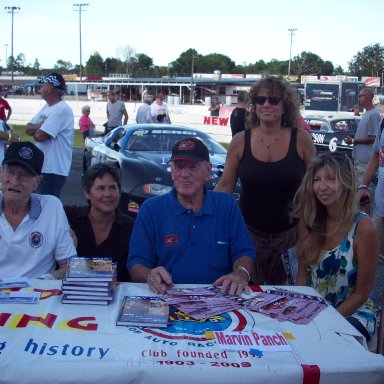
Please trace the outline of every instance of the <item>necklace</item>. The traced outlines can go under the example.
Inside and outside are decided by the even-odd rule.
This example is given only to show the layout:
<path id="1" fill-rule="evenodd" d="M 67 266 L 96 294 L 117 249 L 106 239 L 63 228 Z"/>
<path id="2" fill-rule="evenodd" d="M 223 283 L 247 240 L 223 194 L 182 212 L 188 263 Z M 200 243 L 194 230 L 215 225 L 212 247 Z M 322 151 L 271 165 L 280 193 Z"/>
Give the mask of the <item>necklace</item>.
<path id="1" fill-rule="evenodd" d="M 282 132 L 281 128 L 280 131 L 278 135 L 276 135 L 270 143 L 267 143 L 264 139 L 261 132 L 261 128 L 259 131 L 259 135 L 260 141 L 267 147 L 268 151 L 272 145 L 276 142 L 277 142 L 282 133 Z"/>

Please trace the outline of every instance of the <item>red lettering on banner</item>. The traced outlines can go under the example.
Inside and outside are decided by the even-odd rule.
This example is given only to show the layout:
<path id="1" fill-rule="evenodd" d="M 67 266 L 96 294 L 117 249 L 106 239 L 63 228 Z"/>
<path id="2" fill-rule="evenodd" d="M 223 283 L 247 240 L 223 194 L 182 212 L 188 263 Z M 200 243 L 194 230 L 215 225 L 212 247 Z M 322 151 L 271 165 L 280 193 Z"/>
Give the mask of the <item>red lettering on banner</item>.
<path id="1" fill-rule="evenodd" d="M 32 291 L 38 292 L 42 293 L 41 294 L 40 300 L 48 299 L 48 298 L 56 296 L 60 296 L 62 293 L 62 291 L 58 289 L 47 290 L 41 289 L 36 289 L 36 288 Z"/>
<path id="2" fill-rule="evenodd" d="M 50 313 L 46 314 L 46 317 L 42 317 L 32 316 L 24 314 L 19 321 L 16 326 L 16 328 L 25 328 L 31 322 L 37 322 L 42 324 L 51 329 L 57 317 L 56 315 L 50 314 L 48 314 Z"/>
<path id="3" fill-rule="evenodd" d="M 218 117 L 214 116 L 216 117 L 212 117 L 211 120 L 211 124 L 214 125 L 218 125 Z"/>
<path id="4" fill-rule="evenodd" d="M 11 316 L 11 314 L 9 313 L 0 313 L 0 326 L 4 326 L 7 321 Z"/>
<path id="5" fill-rule="evenodd" d="M 93 331 L 97 330 L 98 326 L 98 324 L 92 323 L 88 323 L 84 325 L 80 324 L 81 322 L 88 321 L 93 321 L 97 319 L 94 317 L 78 317 L 67 322 L 68 327 L 81 330 Z"/>
<path id="6" fill-rule="evenodd" d="M 222 126 L 226 126 L 228 122 L 229 119 L 226 117 L 224 118 L 219 118 L 219 124 Z"/>
<path id="7" fill-rule="evenodd" d="M 210 125 L 211 123 L 211 118 L 207 116 L 205 116 L 204 119 L 204 125 Z"/>

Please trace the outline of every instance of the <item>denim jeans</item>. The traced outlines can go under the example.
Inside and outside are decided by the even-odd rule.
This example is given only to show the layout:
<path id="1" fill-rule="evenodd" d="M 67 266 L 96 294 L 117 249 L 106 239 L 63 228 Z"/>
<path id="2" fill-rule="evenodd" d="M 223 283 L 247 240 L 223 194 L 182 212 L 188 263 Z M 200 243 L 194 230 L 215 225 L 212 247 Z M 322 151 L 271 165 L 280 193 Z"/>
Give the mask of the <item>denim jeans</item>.
<path id="1" fill-rule="evenodd" d="M 38 188 L 36 192 L 40 194 L 51 195 L 55 196 L 59 198 L 67 177 L 65 176 L 55 174 L 47 173 L 42 173 L 43 177 L 43 179 Z"/>

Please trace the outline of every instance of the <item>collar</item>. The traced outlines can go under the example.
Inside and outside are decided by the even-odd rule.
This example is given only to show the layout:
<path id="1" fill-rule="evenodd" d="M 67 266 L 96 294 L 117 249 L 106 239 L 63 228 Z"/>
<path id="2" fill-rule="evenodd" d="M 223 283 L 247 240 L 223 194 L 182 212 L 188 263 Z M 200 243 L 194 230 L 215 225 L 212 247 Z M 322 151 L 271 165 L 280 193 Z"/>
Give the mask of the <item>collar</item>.
<path id="1" fill-rule="evenodd" d="M 29 218 L 36 219 L 40 216 L 42 209 L 39 197 L 36 194 L 32 194 L 30 198 L 30 209 L 28 213 L 29 217 Z M 0 214 L 3 214 L 4 198 L 3 193 L 0 193 Z"/>
<path id="2" fill-rule="evenodd" d="M 204 185 L 204 197 L 202 207 L 199 213 L 195 213 L 195 216 L 210 215 L 214 215 L 214 203 L 212 195 L 215 192 L 209 191 Z M 180 203 L 177 198 L 177 193 L 175 188 L 173 187 L 171 191 L 169 192 L 170 204 L 172 212 L 174 212 L 175 216 L 181 215 L 190 210 L 191 209 L 186 208 L 182 205 Z"/>

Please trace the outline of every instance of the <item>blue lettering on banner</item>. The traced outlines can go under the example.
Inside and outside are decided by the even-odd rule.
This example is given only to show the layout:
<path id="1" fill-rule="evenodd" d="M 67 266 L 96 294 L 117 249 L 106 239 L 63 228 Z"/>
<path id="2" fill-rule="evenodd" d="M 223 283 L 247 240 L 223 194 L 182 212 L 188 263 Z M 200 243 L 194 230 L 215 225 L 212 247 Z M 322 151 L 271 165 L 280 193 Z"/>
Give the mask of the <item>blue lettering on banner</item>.
<path id="1" fill-rule="evenodd" d="M 40 344 L 36 342 L 33 338 L 30 338 L 23 351 L 33 354 L 42 355 L 52 355 L 73 356 L 78 357 L 82 356 L 89 357 L 95 357 L 100 359 L 103 359 L 110 349 L 108 348 L 105 349 L 100 347 L 85 347 L 77 345 L 76 346 L 72 346 L 68 344 L 60 345 L 62 346 L 56 345 L 48 346 L 45 342 Z"/>

